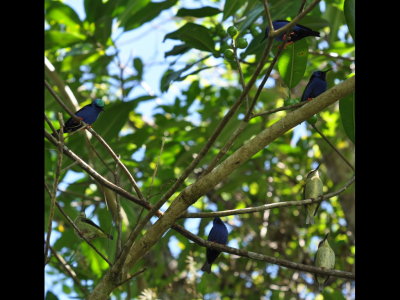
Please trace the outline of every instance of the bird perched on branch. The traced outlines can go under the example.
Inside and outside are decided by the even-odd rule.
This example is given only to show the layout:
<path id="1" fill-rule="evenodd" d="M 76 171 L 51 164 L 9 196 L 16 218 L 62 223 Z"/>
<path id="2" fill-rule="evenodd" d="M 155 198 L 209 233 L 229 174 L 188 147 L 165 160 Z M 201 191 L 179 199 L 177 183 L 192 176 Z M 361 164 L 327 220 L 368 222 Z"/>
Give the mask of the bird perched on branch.
<path id="1" fill-rule="evenodd" d="M 90 241 L 96 238 L 107 238 L 111 240 L 113 239 L 113 236 L 106 233 L 96 224 L 94 222 L 87 218 L 84 212 L 81 212 L 77 217 L 74 222 L 74 223 L 81 233 L 86 239 Z M 75 231 L 78 236 L 80 235 Z"/>
<path id="2" fill-rule="evenodd" d="M 292 27 L 292 28 L 289 33 L 283 33 L 274 39 L 278 41 L 282 41 L 286 40 L 287 44 L 287 45 L 295 42 L 305 37 L 310 36 L 314 36 L 319 37 L 320 33 L 302 25 L 298 24 L 297 24 Z M 286 20 L 277 20 L 272 22 L 275 31 L 281 28 L 290 22 Z M 270 29 L 268 26 L 266 29 L 264 40 L 269 36 Z"/>
<path id="3" fill-rule="evenodd" d="M 301 101 L 305 101 L 307 100 L 309 101 L 326 91 L 327 87 L 326 77 L 326 73 L 332 69 L 329 69 L 325 71 L 314 71 L 306 87 L 305 88 L 301 97 Z"/>
<path id="4" fill-rule="evenodd" d="M 222 221 L 219 217 L 215 217 L 213 221 L 213 226 L 208 236 L 207 240 L 225 245 L 227 244 L 228 238 L 228 232 L 226 227 Z M 201 270 L 205 272 L 210 273 L 211 271 L 211 266 L 213 262 L 214 262 L 221 252 L 213 249 L 207 248 L 206 253 L 206 261 L 202 267 Z"/>
<path id="5" fill-rule="evenodd" d="M 98 116 L 104 109 L 103 109 L 105 104 L 103 100 L 99 99 L 98 99 L 87 105 L 78 110 L 75 114 L 77 117 L 87 124 L 91 125 L 92 124 L 97 120 Z M 65 123 L 63 130 L 64 133 L 69 133 L 77 130 L 83 126 L 82 123 L 71 117 Z M 60 130 L 57 130 L 58 134 Z M 54 134 L 53 132 L 53 136 L 57 136 Z"/>
<path id="6" fill-rule="evenodd" d="M 319 176 L 319 171 L 318 171 L 320 164 L 317 168 L 309 172 L 307 176 L 306 181 L 303 192 L 303 199 L 311 198 L 316 199 L 323 194 L 323 184 Z M 306 224 L 314 224 L 314 217 L 316 214 L 321 202 L 317 202 L 319 203 L 314 203 L 306 205 L 307 213 Z"/>
<path id="7" fill-rule="evenodd" d="M 324 239 L 318 244 L 318 249 L 315 256 L 315 264 L 316 266 L 321 268 L 330 270 L 334 268 L 335 262 L 335 255 L 327 240 L 329 233 L 324 237 Z M 318 285 L 319 290 L 321 293 L 323 289 L 327 282 L 329 278 L 329 276 L 319 275 L 315 275 L 315 278 Z"/>

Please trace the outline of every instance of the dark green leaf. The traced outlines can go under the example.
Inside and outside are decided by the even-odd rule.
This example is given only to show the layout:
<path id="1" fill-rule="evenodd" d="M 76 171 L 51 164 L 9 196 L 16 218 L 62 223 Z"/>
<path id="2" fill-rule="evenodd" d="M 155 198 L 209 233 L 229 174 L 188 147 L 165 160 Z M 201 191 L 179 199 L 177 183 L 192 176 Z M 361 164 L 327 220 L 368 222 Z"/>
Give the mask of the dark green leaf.
<path id="1" fill-rule="evenodd" d="M 46 293 L 45 300 L 58 300 L 58 298 L 55 294 L 50 291 L 49 291 Z"/>
<path id="2" fill-rule="evenodd" d="M 345 0 L 344 5 L 344 14 L 347 24 L 349 31 L 354 41 L 355 41 L 355 1 L 353 0 Z"/>
<path id="3" fill-rule="evenodd" d="M 170 33 L 165 36 L 164 41 L 167 39 L 174 39 L 184 41 L 188 45 L 192 46 L 194 48 L 201 50 L 213 52 L 214 50 L 214 42 L 210 34 L 209 30 L 205 27 L 197 24 L 191 23 L 187 23 L 176 31 Z"/>
<path id="4" fill-rule="evenodd" d="M 174 56 L 177 55 L 182 54 L 188 51 L 191 47 L 185 44 L 180 44 L 182 45 L 177 45 L 173 47 L 174 48 L 167 52 L 166 51 L 164 57 L 170 56 Z"/>
<path id="5" fill-rule="evenodd" d="M 325 16 L 328 21 L 330 25 L 329 42 L 330 44 L 337 40 L 338 40 L 338 31 L 340 27 L 344 22 L 344 16 L 343 11 L 334 6 L 327 6 L 325 13 Z"/>
<path id="6" fill-rule="evenodd" d="M 244 20 L 238 27 L 239 31 L 240 31 L 241 35 L 244 34 L 247 29 L 264 13 L 264 9 L 263 5 L 259 4 L 260 5 L 256 5 L 247 15 L 246 13 L 246 17 Z"/>
<path id="7" fill-rule="evenodd" d="M 234 14 L 243 6 L 246 1 L 242 0 L 226 0 L 225 3 L 223 13 L 223 20 L 227 19 L 228 17 L 233 15 Z"/>
<path id="8" fill-rule="evenodd" d="M 354 127 L 355 129 L 354 110 L 354 93 L 352 93 L 352 94 L 344 98 L 339 101 L 339 107 L 341 119 L 344 129 L 347 135 L 352 142 L 355 143 L 355 134 Z"/>
<path id="9" fill-rule="evenodd" d="M 93 128 L 108 142 L 118 137 L 119 132 L 125 124 L 127 122 L 129 114 L 137 104 L 137 101 L 132 101 L 126 102 L 117 101 L 106 106 L 105 110 L 101 115 L 100 113 L 99 119 L 93 124 Z"/>
<path id="10" fill-rule="evenodd" d="M 190 9 L 182 8 L 178 10 L 177 15 L 177 16 L 182 17 L 188 17 L 186 16 L 201 18 L 215 15 L 221 12 L 218 8 L 207 6 L 204 7 L 196 9 Z"/>
<path id="11" fill-rule="evenodd" d="M 288 87 L 291 88 L 295 87 L 300 81 L 303 77 L 306 69 L 308 54 L 308 45 L 306 39 L 302 39 L 288 46 L 283 52 L 280 57 L 278 61 L 278 69 L 281 76 Z"/>
<path id="12" fill-rule="evenodd" d="M 137 57 L 133 60 L 134 69 L 135 68 L 137 72 L 137 77 L 141 79 L 143 75 L 143 63 L 141 59 Z"/>
<path id="13" fill-rule="evenodd" d="M 147 5 L 128 18 L 125 23 L 121 23 L 121 25 L 126 31 L 131 30 L 138 27 L 143 24 L 150 21 L 159 15 L 162 11 L 171 7 L 176 4 L 177 0 L 167 0 L 162 2 L 152 2 Z"/>

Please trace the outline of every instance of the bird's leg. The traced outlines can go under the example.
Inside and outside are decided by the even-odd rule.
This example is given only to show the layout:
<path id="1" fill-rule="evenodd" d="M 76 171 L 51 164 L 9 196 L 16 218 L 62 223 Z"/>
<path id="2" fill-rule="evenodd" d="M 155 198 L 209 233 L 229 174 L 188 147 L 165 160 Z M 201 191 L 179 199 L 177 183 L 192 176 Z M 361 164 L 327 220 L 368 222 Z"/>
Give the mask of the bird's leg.
<path id="1" fill-rule="evenodd" d="M 313 100 L 313 98 L 308 98 L 307 101 L 309 101 Z"/>

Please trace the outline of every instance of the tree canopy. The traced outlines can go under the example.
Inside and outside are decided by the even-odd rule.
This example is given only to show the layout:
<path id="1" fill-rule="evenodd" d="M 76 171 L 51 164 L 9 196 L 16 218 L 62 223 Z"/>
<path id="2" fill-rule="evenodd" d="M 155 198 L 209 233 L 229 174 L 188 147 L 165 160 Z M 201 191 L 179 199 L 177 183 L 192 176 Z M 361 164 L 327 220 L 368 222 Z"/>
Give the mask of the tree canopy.
<path id="1" fill-rule="evenodd" d="M 355 256 L 354 175 L 354 85 L 355 61 L 354 0 L 262 0 L 151 1 L 147 0 L 82 0 L 83 14 L 67 2 L 45 0 L 45 226 L 44 230 L 45 250 L 46 299 L 297 299 L 351 299 L 355 298 L 354 271 Z M 77 110 L 97 99 L 103 100 L 106 106 L 92 126 L 59 136 L 56 132 Z M 272 20 L 293 21 L 320 33 L 319 37 L 309 36 L 293 43 L 275 40 L 276 29 L 266 38 L 265 31 Z M 310 101 L 299 102 L 313 71 L 333 69 L 326 73 L 327 91 Z M 76 231 L 74 221 L 81 212 L 113 238 L 82 239 Z M 315 267 L 314 262 L 318 244 L 328 232 L 328 243 L 335 253 L 335 267 L 329 271 Z M 318 167 L 323 186 L 323 197 L 305 200 L 303 192 L 308 172 Z M 228 244 L 224 246 L 206 242 L 213 218 L 218 215 L 228 228 Z M 222 251 L 208 275 L 200 270 L 206 259 L 206 247 Z M 307 204 L 320 202 L 313 225 L 306 225 Z M 320 293 L 315 282 L 315 274 L 330 275 L 325 288 Z M 162 38 L 154 42 L 147 37 L 157 31 Z M 137 48 L 148 49 L 148 56 L 136 55 Z"/>

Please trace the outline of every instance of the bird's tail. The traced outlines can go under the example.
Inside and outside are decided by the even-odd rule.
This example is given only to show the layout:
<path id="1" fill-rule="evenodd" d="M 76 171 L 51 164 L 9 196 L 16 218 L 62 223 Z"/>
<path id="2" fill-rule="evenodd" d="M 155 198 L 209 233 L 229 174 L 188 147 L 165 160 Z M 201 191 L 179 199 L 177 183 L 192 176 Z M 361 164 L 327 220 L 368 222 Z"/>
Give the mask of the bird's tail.
<path id="1" fill-rule="evenodd" d="M 306 222 L 307 225 L 313 225 L 314 223 L 314 218 L 312 214 L 311 216 L 308 212 L 306 220 Z"/>
<path id="2" fill-rule="evenodd" d="M 205 272 L 210 273 L 211 271 L 211 264 L 210 264 L 206 261 L 202 267 L 201 270 Z"/>
<path id="3" fill-rule="evenodd" d="M 310 36 L 313 36 L 320 37 L 320 33 L 316 31 L 311 31 Z"/>

